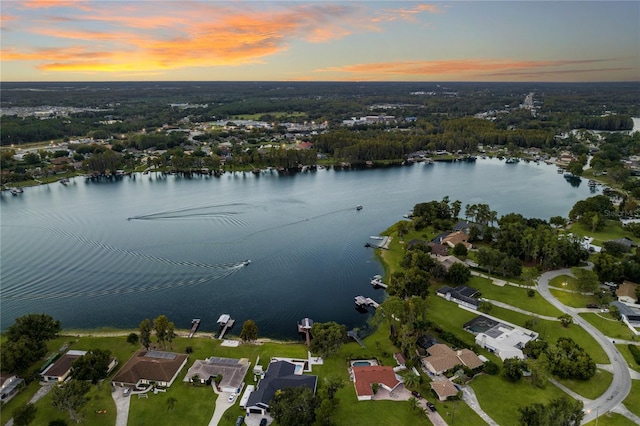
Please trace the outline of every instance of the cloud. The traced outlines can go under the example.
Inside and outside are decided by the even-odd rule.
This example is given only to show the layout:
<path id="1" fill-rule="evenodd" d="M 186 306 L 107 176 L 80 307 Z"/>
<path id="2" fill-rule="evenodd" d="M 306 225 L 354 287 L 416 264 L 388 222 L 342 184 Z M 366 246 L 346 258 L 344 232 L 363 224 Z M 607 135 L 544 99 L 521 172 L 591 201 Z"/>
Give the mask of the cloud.
<path id="1" fill-rule="evenodd" d="M 313 43 L 321 43 L 346 37 L 361 26 L 354 6 L 335 4 L 288 4 L 284 7 L 249 9 L 252 3 L 228 4 L 200 2 L 180 3 L 180 9 L 174 9 L 177 3 L 149 2 L 127 3 L 113 12 L 110 2 L 103 2 L 60 16 L 49 10 L 42 20 L 32 19 L 30 34 L 43 35 L 60 46 L 71 43 L 75 46 L 48 50 L 46 55 L 42 55 L 43 49 L 35 47 L 20 49 L 20 53 L 7 51 L 2 61 L 28 60 L 37 62 L 36 68 L 49 71 L 91 71 L 118 72 L 137 69 L 141 73 L 189 67 L 204 67 L 261 63 L 268 57 L 288 50 L 292 42 L 302 40 Z M 73 51 L 81 55 L 95 48 L 97 42 L 102 49 L 112 52 L 106 62 L 87 61 L 85 56 L 73 57 Z M 38 8 L 81 4 L 76 2 L 62 2 L 30 1 L 27 7 Z M 152 12 L 140 7 L 154 5 Z"/>
<path id="2" fill-rule="evenodd" d="M 386 22 L 399 20 L 403 20 L 413 22 L 417 21 L 417 15 L 427 12 L 432 14 L 444 12 L 442 8 L 436 5 L 430 4 L 420 4 L 410 8 L 388 9 L 383 10 L 371 20 L 374 22 Z"/>
<path id="3" fill-rule="evenodd" d="M 372 63 L 348 65 L 340 67 L 331 67 L 315 70 L 319 72 L 327 72 L 365 75 L 382 77 L 387 76 L 407 75 L 412 76 L 428 76 L 448 74 L 474 74 L 492 72 L 494 76 L 500 73 L 514 72 L 512 70 L 529 70 L 552 67 L 560 67 L 570 65 L 585 65 L 609 61 L 613 59 L 570 60 L 548 61 L 488 60 L 480 59 L 465 59 L 459 60 L 415 61 L 403 61 Z"/>
<path id="4" fill-rule="evenodd" d="M 39 9 L 62 8 L 75 8 L 89 11 L 90 7 L 87 1 L 81 0 L 26 0 L 22 2 L 21 1 L 20 5 L 29 9 Z"/>

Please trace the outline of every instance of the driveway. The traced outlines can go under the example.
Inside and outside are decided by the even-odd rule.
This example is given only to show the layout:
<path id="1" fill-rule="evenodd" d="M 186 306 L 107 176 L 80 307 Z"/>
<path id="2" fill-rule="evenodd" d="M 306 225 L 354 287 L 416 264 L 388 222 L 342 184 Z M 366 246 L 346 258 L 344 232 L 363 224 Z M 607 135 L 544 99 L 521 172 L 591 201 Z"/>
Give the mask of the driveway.
<path id="1" fill-rule="evenodd" d="M 127 396 L 123 396 L 124 388 L 120 387 L 116 387 L 114 391 L 113 390 L 111 394 L 116 406 L 117 415 L 116 418 L 116 426 L 127 426 L 128 419 L 128 415 L 130 404 L 131 394 Z"/>
<path id="2" fill-rule="evenodd" d="M 406 386 L 402 383 L 392 392 L 390 392 L 385 389 L 380 387 L 377 393 L 373 395 L 372 400 L 383 400 L 404 401 L 408 401 L 412 396 L 411 392 L 404 387 Z M 437 411 L 433 412 L 429 410 L 426 404 L 428 401 L 422 398 L 418 399 L 419 405 L 434 426 L 447 426 L 446 422 Z"/>
<path id="3" fill-rule="evenodd" d="M 605 336 L 598 330 L 577 314 L 576 310 L 561 303 L 552 295 L 549 289 L 549 283 L 551 279 L 561 275 L 571 275 L 570 269 L 560 269 L 562 270 L 550 271 L 542 274 L 538 280 L 538 290 L 541 296 L 554 306 L 563 312 L 569 314 L 573 318 L 574 324 L 581 327 L 587 331 L 601 346 L 610 360 L 613 377 L 612 383 L 606 391 L 597 398 L 588 402 L 584 406 L 585 416 L 583 420 L 583 424 L 594 420 L 599 414 L 603 414 L 613 410 L 620 405 L 630 392 L 631 388 L 631 375 L 624 359 L 613 343 L 611 339 Z"/>
<path id="4" fill-rule="evenodd" d="M 218 395 L 216 400 L 214 413 L 210 422 L 209 421 L 209 426 L 217 426 L 221 419 L 225 411 L 234 405 L 234 404 L 239 402 L 240 396 L 236 396 L 233 402 L 229 402 L 228 399 L 231 393 L 227 392 L 218 392 L 212 383 L 212 387 L 215 393 Z"/>

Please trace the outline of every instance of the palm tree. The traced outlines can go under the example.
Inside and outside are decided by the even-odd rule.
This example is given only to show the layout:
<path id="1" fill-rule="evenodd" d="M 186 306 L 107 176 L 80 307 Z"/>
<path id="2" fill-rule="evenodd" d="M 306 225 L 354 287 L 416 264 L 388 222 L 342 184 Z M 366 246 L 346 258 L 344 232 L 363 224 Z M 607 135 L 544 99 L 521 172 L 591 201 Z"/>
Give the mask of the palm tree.
<path id="1" fill-rule="evenodd" d="M 415 410 L 420 408 L 419 402 L 417 398 L 413 396 L 411 396 L 408 400 L 411 411 L 415 411 Z"/>
<path id="2" fill-rule="evenodd" d="M 177 402 L 177 399 L 173 397 L 169 397 L 166 402 L 167 404 L 167 409 L 169 410 L 173 410 L 174 407 L 176 402 Z"/>
<path id="3" fill-rule="evenodd" d="M 409 370 L 405 376 L 404 375 L 404 379 L 405 387 L 410 388 L 415 388 L 420 382 L 420 376 Z"/>

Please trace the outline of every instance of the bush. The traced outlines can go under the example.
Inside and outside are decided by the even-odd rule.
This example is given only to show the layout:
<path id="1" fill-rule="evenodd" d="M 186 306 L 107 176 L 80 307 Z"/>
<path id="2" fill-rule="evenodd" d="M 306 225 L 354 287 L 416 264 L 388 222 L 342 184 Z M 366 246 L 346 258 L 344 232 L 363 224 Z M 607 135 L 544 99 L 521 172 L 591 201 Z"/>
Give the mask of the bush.
<path id="1" fill-rule="evenodd" d="M 498 374 L 499 370 L 499 366 L 494 362 L 489 360 L 490 361 L 485 362 L 483 366 L 483 371 L 487 374 L 491 375 L 495 375 Z"/>
<path id="2" fill-rule="evenodd" d="M 639 366 L 640 364 L 640 350 L 636 345 L 630 344 L 629 343 L 628 347 L 635 361 Z"/>

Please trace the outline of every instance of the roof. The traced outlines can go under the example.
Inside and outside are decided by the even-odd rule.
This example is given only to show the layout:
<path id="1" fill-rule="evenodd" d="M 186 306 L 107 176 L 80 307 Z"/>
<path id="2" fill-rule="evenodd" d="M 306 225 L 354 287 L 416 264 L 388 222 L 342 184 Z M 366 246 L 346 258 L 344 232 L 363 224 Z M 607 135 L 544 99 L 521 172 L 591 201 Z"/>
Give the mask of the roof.
<path id="1" fill-rule="evenodd" d="M 455 263 L 460 263 L 466 266 L 466 265 L 463 261 L 456 257 L 451 255 L 447 256 L 440 256 L 436 257 L 436 260 L 448 271 L 451 266 Z"/>
<path id="2" fill-rule="evenodd" d="M 384 386 L 390 389 L 394 389 L 400 382 L 396 377 L 395 373 L 392 367 L 388 366 L 354 366 L 352 368 L 354 379 L 354 384 L 356 392 L 358 396 L 373 396 L 373 391 L 372 384 L 376 383 Z"/>
<path id="3" fill-rule="evenodd" d="M 63 355 L 53 364 L 48 368 L 41 373 L 41 375 L 51 377 L 61 377 L 65 375 L 71 368 L 74 361 L 87 353 L 86 351 L 81 351 L 75 350 L 73 351 L 69 351 Z"/>
<path id="4" fill-rule="evenodd" d="M 453 227 L 453 231 L 463 231 L 466 233 L 473 227 L 475 227 L 482 231 L 484 225 L 480 224 L 466 221 L 460 221 Z"/>
<path id="5" fill-rule="evenodd" d="M 455 351 L 445 344 L 435 344 L 427 349 L 429 356 L 423 358 L 423 362 L 429 363 L 436 372 L 444 372 L 458 365 L 463 365 L 469 368 L 474 369 L 483 365 L 483 363 L 473 351 L 466 349 Z"/>
<path id="6" fill-rule="evenodd" d="M 441 295 L 446 298 L 448 294 L 451 299 L 466 303 L 473 306 L 479 306 L 480 300 L 460 294 L 457 289 L 461 286 L 456 288 L 452 288 L 448 286 L 444 286 L 437 290 L 437 294 Z"/>
<path id="7" fill-rule="evenodd" d="M 441 240 L 442 244 L 447 244 L 452 247 L 459 243 L 463 244 L 468 249 L 473 246 L 468 242 L 468 236 L 464 232 L 460 231 L 456 231 L 451 233 Z"/>
<path id="8" fill-rule="evenodd" d="M 431 242 L 427 244 L 429 245 L 427 246 L 431 247 L 431 253 L 438 256 L 444 256 L 448 255 L 449 246 L 443 244 L 432 242 Z"/>
<path id="9" fill-rule="evenodd" d="M 196 360 L 190 368 L 185 376 L 184 381 L 190 381 L 193 376 L 197 374 L 201 380 L 206 380 L 211 377 L 222 376 L 221 387 L 228 387 L 239 388 L 243 381 L 247 371 L 251 363 L 246 359 L 235 359 L 215 357 L 211 357 L 204 360 Z"/>
<path id="10" fill-rule="evenodd" d="M 628 297 L 634 299 L 632 300 L 636 300 L 636 295 L 635 290 L 637 286 L 637 284 L 628 281 L 624 281 L 623 284 L 620 285 L 616 291 L 616 295 L 619 297 Z"/>
<path id="11" fill-rule="evenodd" d="M 247 402 L 247 407 L 260 406 L 264 408 L 268 407 L 277 390 L 282 389 L 296 387 L 308 387 L 315 393 L 317 382 L 317 376 L 313 375 L 307 375 L 295 374 L 295 364 L 285 361 L 278 361 L 270 363 L 263 379 L 258 383 L 258 387 L 255 391 L 251 393 Z"/>
<path id="12" fill-rule="evenodd" d="M 140 380 L 145 380 L 161 382 L 170 382 L 185 363 L 188 355 L 169 352 L 140 350 L 134 354 L 112 379 L 113 382 L 127 383 L 133 385 L 137 384 Z"/>
<path id="13" fill-rule="evenodd" d="M 450 380 L 447 379 L 445 380 L 434 381 L 430 383 L 431 388 L 434 390 L 440 399 L 445 399 L 451 396 L 457 395 L 458 391 L 457 389 Z"/>
<path id="14" fill-rule="evenodd" d="M 462 362 L 465 366 L 471 369 L 477 368 L 483 365 L 483 363 L 476 353 L 468 349 L 462 349 L 457 352 L 457 356 Z"/>
<path id="15" fill-rule="evenodd" d="M 634 241 L 626 237 L 622 237 L 624 238 L 621 238 L 609 241 L 612 242 L 617 243 L 625 246 L 628 248 L 630 248 L 634 246 Z"/>

